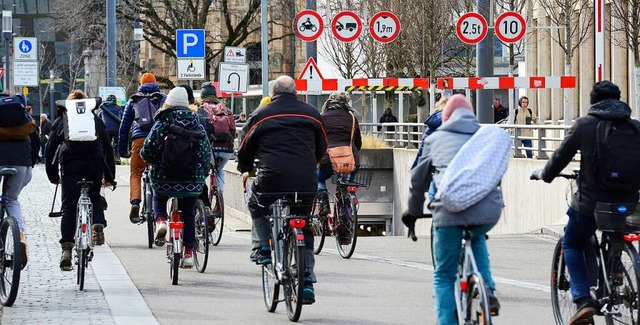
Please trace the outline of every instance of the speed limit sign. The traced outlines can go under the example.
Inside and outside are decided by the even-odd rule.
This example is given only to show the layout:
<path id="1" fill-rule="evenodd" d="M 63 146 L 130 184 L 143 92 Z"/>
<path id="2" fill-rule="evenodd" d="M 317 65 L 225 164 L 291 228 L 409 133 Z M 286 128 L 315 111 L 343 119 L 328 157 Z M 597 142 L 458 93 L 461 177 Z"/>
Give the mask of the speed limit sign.
<path id="1" fill-rule="evenodd" d="M 483 16 L 476 12 L 469 12 L 462 15 L 458 20 L 456 26 L 456 32 L 459 39 L 463 42 L 469 44 L 476 44 L 482 41 L 486 36 L 488 31 L 488 27 L 486 19 Z"/>
<path id="2" fill-rule="evenodd" d="M 526 32 L 526 23 L 524 18 L 517 12 L 510 11 L 500 14 L 497 18 L 495 24 L 495 33 L 499 40 L 503 42 L 508 44 L 515 43 L 519 42 L 524 36 Z"/>

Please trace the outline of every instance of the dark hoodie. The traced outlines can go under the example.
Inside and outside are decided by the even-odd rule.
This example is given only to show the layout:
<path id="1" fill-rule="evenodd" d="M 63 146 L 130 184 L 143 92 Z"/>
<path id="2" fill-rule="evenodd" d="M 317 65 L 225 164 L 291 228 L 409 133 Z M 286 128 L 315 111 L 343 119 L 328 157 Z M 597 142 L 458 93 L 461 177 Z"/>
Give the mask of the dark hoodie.
<path id="1" fill-rule="evenodd" d="M 139 138 L 144 138 L 148 135 L 149 131 L 141 131 L 135 119 L 135 113 L 133 109 L 133 101 L 130 99 L 125 107 L 119 132 L 119 141 L 118 148 L 121 156 L 126 156 L 129 146 L 129 133 L 133 125 L 133 129 L 131 133 L 131 140 Z M 138 89 L 138 94 L 150 94 L 161 91 L 158 85 L 153 83 L 147 83 L 141 85 Z M 160 103 L 160 107 L 163 105 L 167 95 L 163 94 L 163 98 Z"/>
<path id="2" fill-rule="evenodd" d="M 594 170 L 594 161 L 597 123 L 603 120 L 611 120 L 615 122 L 633 123 L 640 129 L 640 122 L 630 119 L 631 110 L 627 104 L 619 100 L 613 99 L 605 99 L 592 105 L 587 116 L 576 119 L 573 125 L 560 145 L 548 162 L 542 172 L 542 179 L 549 184 L 570 162 L 579 149 L 581 154 L 580 165 L 580 176 L 578 190 L 573 196 L 570 207 L 586 216 L 592 216 L 596 202 L 638 202 L 638 192 L 634 191 L 627 193 L 613 193 L 605 191 L 598 185 L 598 178 Z"/>

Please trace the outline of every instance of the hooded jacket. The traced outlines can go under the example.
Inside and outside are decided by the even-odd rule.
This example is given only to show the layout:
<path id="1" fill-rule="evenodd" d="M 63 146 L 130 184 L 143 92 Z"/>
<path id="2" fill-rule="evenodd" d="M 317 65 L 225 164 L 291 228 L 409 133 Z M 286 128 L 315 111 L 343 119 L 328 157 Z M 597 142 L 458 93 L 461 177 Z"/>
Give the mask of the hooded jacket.
<path id="1" fill-rule="evenodd" d="M 121 121 L 114 119 L 111 115 L 115 116 L 121 120 L 122 118 L 122 111 L 120 106 L 113 102 L 104 102 L 101 108 L 103 110 L 100 114 L 102 118 L 109 133 L 117 132 L 119 131 L 120 123 Z M 108 114 L 105 110 L 107 110 L 113 114 Z"/>
<path id="2" fill-rule="evenodd" d="M 119 140 L 118 149 L 121 156 L 126 156 L 129 146 L 129 133 L 133 125 L 133 129 L 131 133 L 131 140 L 139 138 L 143 138 L 147 136 L 149 132 L 140 130 L 136 121 L 135 120 L 135 113 L 133 109 L 133 102 L 130 98 L 125 107 L 119 131 Z M 153 83 L 144 83 L 138 89 L 138 94 L 150 94 L 161 91 L 158 85 Z M 162 93 L 163 97 L 159 104 L 161 108 L 166 99 L 166 95 Z"/>
<path id="3" fill-rule="evenodd" d="M 416 157 L 412 164 L 411 169 L 415 168 L 417 165 L 421 155 L 422 155 L 424 144 L 424 140 L 430 135 L 438 129 L 442 124 L 442 110 L 438 110 L 432 114 L 425 120 L 424 124 L 426 128 L 422 136 L 422 142 L 419 147 Z"/>
<path id="4" fill-rule="evenodd" d="M 578 182 L 578 189 L 573 195 L 570 207 L 584 215 L 592 216 L 597 202 L 612 202 L 625 203 L 638 202 L 638 191 L 632 191 L 628 193 L 613 193 L 603 190 L 598 184 L 598 179 L 594 167 L 596 136 L 597 124 L 602 120 L 626 121 L 640 127 L 640 122 L 630 119 L 631 110 L 627 104 L 619 100 L 607 99 L 592 105 L 587 116 L 577 118 L 562 142 L 544 167 L 541 177 L 545 182 L 550 183 L 568 164 L 579 149 L 581 154 L 580 165 L 580 176 Z"/>
<path id="5" fill-rule="evenodd" d="M 422 215 L 426 193 L 433 177 L 436 188 L 440 187 L 444 173 L 449 164 L 460 149 L 473 135 L 480 127 L 475 116 L 471 111 L 464 109 L 456 109 L 448 120 L 439 127 L 435 132 L 425 139 L 423 151 L 416 166 L 411 173 L 411 183 L 408 208 L 411 215 L 418 216 Z M 446 210 L 440 200 L 436 199 L 429 204 L 433 215 L 433 226 L 438 227 L 445 227 L 467 225 L 488 225 L 497 223 L 501 214 L 504 205 L 501 190 L 497 187 L 484 198 L 474 205 L 463 211 L 457 213 Z"/>
<path id="6" fill-rule="evenodd" d="M 359 165 L 359 152 L 362 146 L 362 140 L 361 133 L 358 121 L 354 113 L 354 117 L 349 113 L 350 109 L 338 108 L 329 109 L 322 114 L 322 120 L 325 127 L 328 142 L 327 147 L 332 148 L 342 146 L 347 146 L 352 145 L 352 149 L 354 156 L 356 165 Z M 327 167 L 331 164 L 329 156 L 325 153 L 320 162 L 320 166 Z M 353 125 L 354 126 L 353 141 L 351 141 L 351 133 Z M 354 118 L 355 120 L 355 127 L 354 124 Z"/>

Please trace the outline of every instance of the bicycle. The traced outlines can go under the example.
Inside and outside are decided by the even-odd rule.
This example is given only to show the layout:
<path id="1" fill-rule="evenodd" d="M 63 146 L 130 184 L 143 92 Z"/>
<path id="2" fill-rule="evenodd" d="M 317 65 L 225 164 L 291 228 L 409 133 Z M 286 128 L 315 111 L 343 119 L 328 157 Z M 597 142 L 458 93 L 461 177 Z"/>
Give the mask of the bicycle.
<path id="1" fill-rule="evenodd" d="M 181 212 L 178 208 L 178 199 L 174 197 L 170 199 L 171 211 L 169 225 L 169 241 L 166 247 L 166 255 L 169 261 L 170 267 L 170 278 L 172 281 L 172 285 L 178 285 L 178 280 L 179 268 L 183 267 L 183 252 L 184 248 L 183 241 L 183 234 L 184 224 L 182 220 Z"/>
<path id="2" fill-rule="evenodd" d="M 0 197 L 0 268 L 0 303 L 4 306 L 12 307 L 17 297 L 21 272 L 23 265 L 19 231 L 17 222 L 14 217 L 9 215 L 4 203 L 6 199 L 8 184 L 6 184 L 6 177 L 16 175 L 18 171 L 14 168 L 0 168 L 0 184 L 2 187 L 2 194 Z"/>
<path id="3" fill-rule="evenodd" d="M 91 224 L 93 224 L 93 205 L 90 199 L 89 194 L 90 187 L 93 187 L 93 182 L 85 180 L 84 178 L 76 184 L 81 187 L 81 193 L 77 203 L 76 224 L 76 232 L 74 238 L 74 259 L 77 266 L 77 283 L 81 291 L 84 290 L 85 273 L 89 263 L 93 257 L 93 245 Z"/>
<path id="4" fill-rule="evenodd" d="M 149 168 L 146 168 L 144 172 L 142 177 L 143 185 L 143 195 L 144 199 L 142 207 L 138 224 L 142 224 L 146 222 L 147 226 L 148 244 L 148 248 L 152 248 L 154 244 L 155 238 L 155 222 L 153 206 L 153 188 L 152 190 Z"/>
<path id="5" fill-rule="evenodd" d="M 265 306 L 269 312 L 274 312 L 279 302 L 280 285 L 284 290 L 284 300 L 286 304 L 288 319 L 294 322 L 298 321 L 301 314 L 305 272 L 305 262 L 303 252 L 305 246 L 303 228 L 307 225 L 308 217 L 303 215 L 296 215 L 291 208 L 304 210 L 305 206 L 312 201 L 316 194 L 315 192 L 310 193 L 295 192 L 291 193 L 273 193 L 263 194 L 257 193 L 258 202 L 270 202 L 271 211 L 270 220 L 272 232 L 269 242 L 273 255 L 272 263 L 262 265 L 263 294 Z"/>
<path id="6" fill-rule="evenodd" d="M 221 158 L 215 158 L 213 168 L 210 176 L 209 199 L 211 203 L 211 208 L 214 215 L 214 223 L 209 226 L 213 229 L 211 232 L 211 237 L 210 241 L 213 246 L 217 246 L 221 239 L 223 231 L 224 223 L 224 201 L 223 197 L 222 192 L 219 191 L 217 174 L 216 173 L 217 167 L 221 160 Z"/>
<path id="7" fill-rule="evenodd" d="M 325 217 L 319 215 L 320 207 L 317 196 L 314 200 L 311 213 L 312 219 L 312 231 L 314 235 L 314 254 L 318 255 L 322 250 L 327 233 L 335 238 L 337 250 L 342 257 L 346 259 L 350 258 L 354 253 L 357 241 L 358 215 L 359 202 L 357 196 L 357 192 L 359 188 L 367 188 L 371 185 L 372 175 L 370 171 L 371 166 L 367 166 L 361 165 L 352 173 L 337 174 L 333 177 L 333 181 L 336 185 L 334 200 L 333 214 L 331 213 Z"/>
<path id="8" fill-rule="evenodd" d="M 592 238 L 591 243 L 585 252 L 587 263 L 587 271 L 591 286 L 591 295 L 597 303 L 596 310 L 596 315 L 605 317 L 606 324 L 640 324 L 640 297 L 638 290 L 640 279 L 640 258 L 633 243 L 640 240 L 640 216 L 636 210 L 638 203 L 607 203 L 597 202 L 594 214 L 597 227 L 602 233 L 600 242 L 595 234 Z M 576 311 L 570 290 L 571 280 L 564 260 L 563 237 L 561 237 L 555 247 L 552 261 L 551 278 L 551 297 L 554 316 L 557 325 L 567 324 Z M 560 174 L 559 176 L 568 179 L 578 179 L 580 173 L 576 169 L 572 175 Z"/>

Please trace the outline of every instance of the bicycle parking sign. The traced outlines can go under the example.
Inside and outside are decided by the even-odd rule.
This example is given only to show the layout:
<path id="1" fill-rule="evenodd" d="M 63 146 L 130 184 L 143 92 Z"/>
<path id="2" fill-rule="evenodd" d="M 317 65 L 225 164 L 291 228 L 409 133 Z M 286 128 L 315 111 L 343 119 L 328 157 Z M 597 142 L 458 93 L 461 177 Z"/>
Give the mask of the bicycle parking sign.
<path id="1" fill-rule="evenodd" d="M 297 36 L 302 40 L 306 42 L 311 42 L 317 40 L 321 35 L 323 31 L 324 25 L 323 19 L 316 11 L 310 10 L 303 10 L 297 14 L 296 18 L 293 23 L 293 28 Z"/>
<path id="2" fill-rule="evenodd" d="M 482 41 L 486 36 L 488 32 L 488 27 L 486 19 L 483 16 L 476 12 L 469 12 L 462 15 L 458 20 L 456 24 L 456 33 L 459 39 L 463 42 L 471 45 L 476 44 Z"/>

